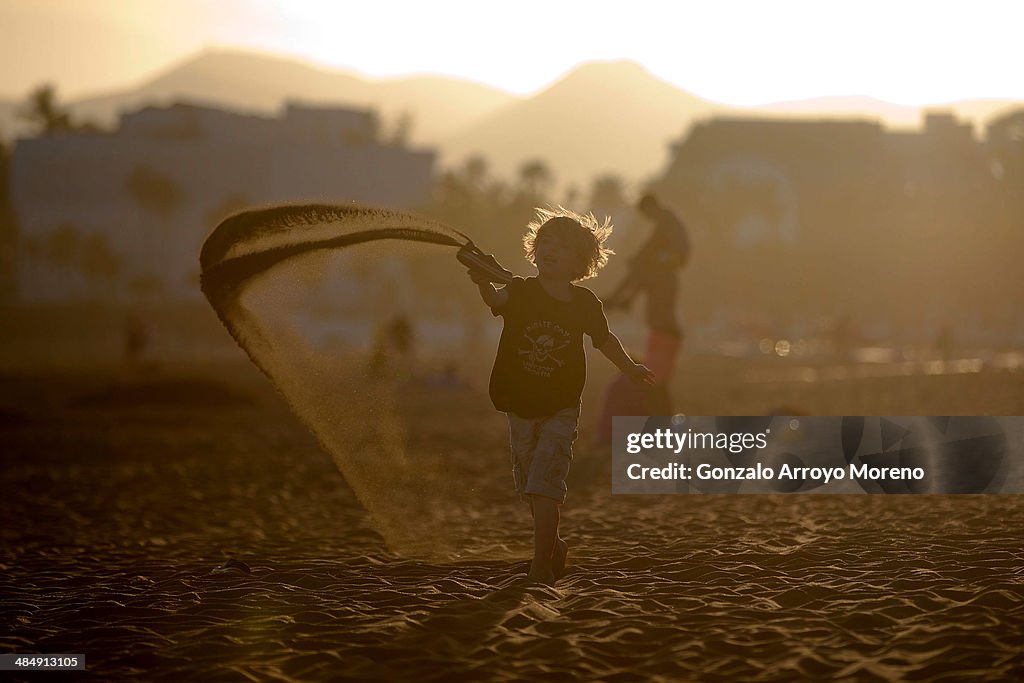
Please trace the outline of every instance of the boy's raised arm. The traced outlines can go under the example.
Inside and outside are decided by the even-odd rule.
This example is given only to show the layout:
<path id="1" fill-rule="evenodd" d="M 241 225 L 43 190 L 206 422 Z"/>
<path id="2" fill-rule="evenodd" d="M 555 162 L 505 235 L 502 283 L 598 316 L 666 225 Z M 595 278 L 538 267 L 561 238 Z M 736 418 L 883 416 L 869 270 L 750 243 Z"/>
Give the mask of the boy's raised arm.
<path id="1" fill-rule="evenodd" d="M 496 290 L 486 276 L 469 268 L 467 272 L 470 278 L 478 287 L 481 296 L 484 302 L 489 306 L 493 308 L 497 308 L 505 305 L 508 301 L 509 295 L 505 287 Z"/>
<path id="2" fill-rule="evenodd" d="M 636 363 L 625 352 L 620 341 L 614 333 L 609 333 L 608 337 L 602 345 L 596 348 L 621 371 L 634 382 L 655 385 L 655 378 L 653 372 L 642 364 Z"/>

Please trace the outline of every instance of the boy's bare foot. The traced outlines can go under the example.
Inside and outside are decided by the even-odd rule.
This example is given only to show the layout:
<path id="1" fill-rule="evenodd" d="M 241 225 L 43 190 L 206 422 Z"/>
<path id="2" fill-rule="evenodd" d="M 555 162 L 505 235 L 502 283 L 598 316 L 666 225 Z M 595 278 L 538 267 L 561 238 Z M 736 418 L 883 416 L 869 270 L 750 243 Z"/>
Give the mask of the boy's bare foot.
<path id="1" fill-rule="evenodd" d="M 551 586 L 554 584 L 556 578 L 550 570 L 545 572 L 540 571 L 536 572 L 532 570 L 527 576 L 527 582 L 531 584 L 537 584 Z"/>
<path id="2" fill-rule="evenodd" d="M 549 562 L 540 562 L 535 559 L 531 564 L 527 577 L 528 583 L 548 585 L 553 585 L 556 577 L 552 569 L 552 564 Z"/>
<path id="3" fill-rule="evenodd" d="M 558 538 L 556 541 L 552 557 L 552 572 L 555 579 L 560 578 L 566 574 L 565 569 L 568 547 L 567 543 L 562 539 Z"/>

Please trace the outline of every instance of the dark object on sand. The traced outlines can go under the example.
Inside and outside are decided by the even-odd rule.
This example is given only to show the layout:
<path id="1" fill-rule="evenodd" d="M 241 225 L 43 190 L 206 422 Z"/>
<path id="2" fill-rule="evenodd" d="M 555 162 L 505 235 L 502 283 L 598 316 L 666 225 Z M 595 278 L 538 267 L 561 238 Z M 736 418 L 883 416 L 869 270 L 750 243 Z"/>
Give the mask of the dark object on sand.
<path id="1" fill-rule="evenodd" d="M 125 318 L 123 332 L 124 360 L 128 363 L 135 363 L 142 359 L 149 344 L 149 332 L 147 326 L 139 315 L 133 312 L 128 312 Z"/>
<path id="2" fill-rule="evenodd" d="M 251 569 L 246 563 L 236 559 L 230 558 L 223 565 L 211 570 L 211 574 L 242 573 L 251 574 Z"/>

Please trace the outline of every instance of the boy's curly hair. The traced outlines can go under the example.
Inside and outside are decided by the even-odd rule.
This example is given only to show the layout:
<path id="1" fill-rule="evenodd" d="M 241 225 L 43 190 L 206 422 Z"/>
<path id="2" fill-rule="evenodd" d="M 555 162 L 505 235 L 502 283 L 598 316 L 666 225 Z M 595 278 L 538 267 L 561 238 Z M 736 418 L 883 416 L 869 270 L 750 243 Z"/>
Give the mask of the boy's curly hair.
<path id="1" fill-rule="evenodd" d="M 607 216 L 603 223 L 599 222 L 592 213 L 580 214 L 561 206 L 544 208 L 536 207 L 536 216 L 527 226 L 528 230 L 523 239 L 527 259 L 536 266 L 536 242 L 542 230 L 555 230 L 566 239 L 579 258 L 580 267 L 573 275 L 572 282 L 593 278 L 603 266 L 607 264 L 609 256 L 615 252 L 603 245 L 614 229 Z"/>

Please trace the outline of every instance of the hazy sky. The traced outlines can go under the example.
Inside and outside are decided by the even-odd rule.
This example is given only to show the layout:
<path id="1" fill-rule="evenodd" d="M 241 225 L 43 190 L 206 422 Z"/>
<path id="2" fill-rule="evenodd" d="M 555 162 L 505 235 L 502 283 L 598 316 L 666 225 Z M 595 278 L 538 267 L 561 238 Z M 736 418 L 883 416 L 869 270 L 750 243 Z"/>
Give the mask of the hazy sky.
<path id="1" fill-rule="evenodd" d="M 557 0 L 467 1 L 161 0 L 0 0 L 0 97 L 19 99 L 44 80 L 56 83 L 63 99 L 129 86 L 207 46 L 245 47 L 294 55 L 313 62 L 353 69 L 370 76 L 440 73 L 472 79 L 524 95 L 542 88 L 576 64 L 592 59 L 630 59 L 645 65 L 654 74 L 704 98 L 735 104 L 753 104 L 826 95 L 867 95 L 907 105 L 986 97 L 1024 99 L 1023 0 L 924 1 L 911 0 L 857 1 L 709 0 L 699 3 L 680 0 L 561 1 Z"/>

